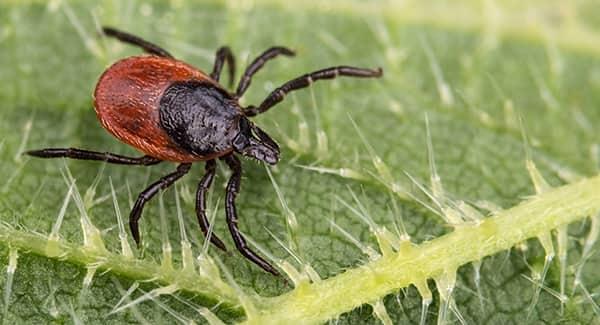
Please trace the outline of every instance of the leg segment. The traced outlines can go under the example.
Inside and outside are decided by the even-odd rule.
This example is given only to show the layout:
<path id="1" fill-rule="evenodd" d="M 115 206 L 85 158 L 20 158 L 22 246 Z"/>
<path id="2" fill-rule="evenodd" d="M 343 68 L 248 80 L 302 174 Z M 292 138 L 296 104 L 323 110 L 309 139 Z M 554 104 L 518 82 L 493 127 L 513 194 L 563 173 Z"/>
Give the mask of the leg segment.
<path id="1" fill-rule="evenodd" d="M 150 200 L 159 190 L 163 190 L 167 188 L 184 175 L 190 170 L 191 163 L 182 163 L 177 167 L 176 171 L 169 174 L 163 177 L 149 186 L 142 192 L 139 195 L 129 216 L 129 223 L 131 232 L 136 244 L 140 245 L 140 237 L 138 224 L 138 220 L 140 219 L 142 211 L 146 202 Z"/>
<path id="2" fill-rule="evenodd" d="M 58 158 L 62 157 L 67 158 L 83 160 L 90 160 L 103 161 L 114 164 L 135 165 L 145 165 L 145 166 L 157 164 L 161 162 L 161 160 L 148 156 L 136 157 L 129 157 L 107 152 L 98 152 L 72 148 L 47 148 L 45 149 L 28 151 L 24 153 L 31 156 L 43 158 Z"/>
<path id="3" fill-rule="evenodd" d="M 223 158 L 232 171 L 232 174 L 227 185 L 226 192 L 226 200 L 225 204 L 226 210 L 226 215 L 228 226 L 237 249 L 245 257 L 266 271 L 274 275 L 279 275 L 279 272 L 265 260 L 249 248 L 246 241 L 240 232 L 237 225 L 238 219 L 235 204 L 235 200 L 240 188 L 242 169 L 239 159 L 232 155 Z"/>
<path id="4" fill-rule="evenodd" d="M 233 85 L 235 73 L 235 60 L 230 48 L 225 45 L 217 50 L 216 56 L 213 68 L 213 70 L 210 75 L 212 79 L 218 82 L 220 78 L 221 71 L 225 62 L 228 64 L 229 78 L 229 83 L 230 87 Z"/>
<path id="5" fill-rule="evenodd" d="M 210 225 L 205 212 L 206 210 L 206 196 L 207 192 L 211 185 L 215 175 L 216 171 L 216 164 L 215 160 L 210 160 L 206 162 L 205 169 L 205 174 L 198 184 L 198 188 L 196 194 L 196 211 L 199 224 L 201 229 L 205 236 L 208 236 L 208 232 Z M 213 233 L 210 236 L 211 243 L 226 252 L 226 248 L 223 242 Z"/>
<path id="6" fill-rule="evenodd" d="M 264 112 L 270 108 L 283 100 L 286 94 L 292 91 L 303 88 L 308 87 L 312 82 L 323 79 L 332 79 L 341 76 L 347 76 L 363 78 L 371 78 L 380 77 L 382 74 L 382 68 L 372 69 L 365 69 L 347 66 L 339 66 L 337 67 L 332 67 L 312 72 L 301 76 L 295 79 L 289 81 L 277 88 L 272 92 L 267 97 L 258 107 L 252 106 L 247 107 L 244 113 L 247 116 L 254 116 Z"/>
<path id="7" fill-rule="evenodd" d="M 141 48 L 148 53 L 163 57 L 173 58 L 173 56 L 167 51 L 157 45 L 144 40 L 141 38 L 131 34 L 109 27 L 103 27 L 102 30 L 105 36 L 113 37 L 125 43 L 137 46 Z"/>
<path id="8" fill-rule="evenodd" d="M 256 58 L 252 62 L 247 68 L 240 80 L 236 93 L 236 97 L 241 97 L 250 85 L 252 76 L 259 70 L 260 70 L 267 61 L 274 58 L 279 55 L 294 56 L 295 52 L 287 48 L 283 47 L 271 47 L 264 52 Z"/>

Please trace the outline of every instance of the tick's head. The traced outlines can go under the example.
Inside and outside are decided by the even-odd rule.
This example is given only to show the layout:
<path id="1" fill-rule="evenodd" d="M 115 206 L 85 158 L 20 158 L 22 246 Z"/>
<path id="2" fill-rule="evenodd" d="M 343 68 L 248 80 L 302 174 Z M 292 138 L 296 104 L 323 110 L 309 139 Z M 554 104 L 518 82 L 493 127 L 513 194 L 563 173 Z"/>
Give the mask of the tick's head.
<path id="1" fill-rule="evenodd" d="M 262 130 L 249 121 L 246 117 L 242 116 L 239 121 L 239 133 L 234 137 L 232 145 L 235 151 L 245 156 L 253 158 L 267 163 L 273 165 L 278 162 L 280 153 L 278 145 Z"/>

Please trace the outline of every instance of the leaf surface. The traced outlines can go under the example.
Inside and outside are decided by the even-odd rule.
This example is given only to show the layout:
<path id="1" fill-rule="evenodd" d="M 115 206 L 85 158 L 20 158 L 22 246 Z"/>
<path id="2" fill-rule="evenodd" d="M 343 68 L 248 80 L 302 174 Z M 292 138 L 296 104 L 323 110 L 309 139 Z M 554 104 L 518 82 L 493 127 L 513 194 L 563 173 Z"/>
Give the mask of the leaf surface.
<path id="1" fill-rule="evenodd" d="M 105 1 L 95 4 L 61 1 L 0 3 L 0 160 L 0 258 L 2 264 L 0 313 L 6 323 L 84 322 L 153 323 L 212 319 L 205 306 L 226 322 L 270 320 L 313 321 L 336 319 L 343 323 L 420 322 L 423 298 L 412 284 L 427 285 L 434 293 L 425 321 L 433 324 L 445 310 L 438 291 L 440 286 L 452 289 L 445 320 L 473 323 L 591 323 L 600 317 L 595 294 L 600 286 L 598 246 L 593 236 L 600 202 L 599 173 L 600 38 L 595 3 L 547 1 L 493 3 L 459 2 L 449 6 L 442 2 L 351 2 L 325 4 L 310 0 L 292 4 L 281 1 L 224 3 Z M 167 162 L 150 168 L 107 165 L 91 162 L 30 159 L 22 151 L 46 147 L 74 147 L 132 155 L 138 154 L 112 137 L 97 123 L 91 97 L 98 75 L 119 58 L 139 54 L 140 50 L 97 36 L 98 25 L 115 26 L 163 46 L 177 57 L 210 73 L 216 48 L 227 43 L 237 56 L 238 74 L 258 53 L 275 44 L 297 49 L 296 58 L 277 58 L 257 74 L 242 104 L 257 104 L 276 86 L 306 72 L 337 64 L 385 68 L 381 80 L 340 79 L 320 82 L 291 96 L 255 121 L 282 145 L 282 161 L 268 173 L 262 165 L 245 159 L 242 190 L 238 200 L 241 230 L 266 253 L 299 269 L 296 279 L 273 278 L 236 254 L 227 232 L 222 204 L 228 172 L 222 163 L 210 199 L 211 214 L 216 209 L 215 232 L 225 239 L 232 254 L 209 249 L 210 259 L 202 254 L 203 238 L 194 218 L 195 187 L 204 170 L 199 164 L 173 188 L 148 204 L 141 220 L 143 247 L 138 250 L 129 236 L 134 257 L 124 256 L 110 184 L 112 180 L 121 215 L 126 219 L 133 200 L 146 185 L 176 168 Z M 311 292 L 341 303 L 307 308 Z M 503 233 L 480 225 L 484 218 L 509 221 Z M 59 228 L 53 231 L 70 188 L 69 173 L 76 181 Z M 486 247 L 485 237 L 493 242 L 495 248 L 479 257 L 477 247 Z M 307 283 L 311 267 L 324 282 Z M 428 247 L 439 248 L 440 255 L 417 255 Z M 182 241 L 180 223 L 191 245 L 191 256 Z M 164 253 L 167 241 L 172 246 L 172 266 Z M 544 273 L 551 247 L 555 255 Z M 351 291 L 370 281 L 370 289 Z M 543 209 L 528 208 L 537 201 Z M 83 210 L 75 204 L 79 194 Z M 371 269 L 374 276 L 361 275 Z"/>

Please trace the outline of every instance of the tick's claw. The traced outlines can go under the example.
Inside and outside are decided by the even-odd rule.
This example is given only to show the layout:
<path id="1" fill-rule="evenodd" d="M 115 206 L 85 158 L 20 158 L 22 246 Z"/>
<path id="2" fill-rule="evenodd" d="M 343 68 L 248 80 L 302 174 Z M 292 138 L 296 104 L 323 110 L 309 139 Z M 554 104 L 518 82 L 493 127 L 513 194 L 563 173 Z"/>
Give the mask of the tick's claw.
<path id="1" fill-rule="evenodd" d="M 225 252 L 227 252 L 227 249 L 224 243 L 217 237 L 213 234 L 211 234 L 210 240 L 213 245 Z"/>

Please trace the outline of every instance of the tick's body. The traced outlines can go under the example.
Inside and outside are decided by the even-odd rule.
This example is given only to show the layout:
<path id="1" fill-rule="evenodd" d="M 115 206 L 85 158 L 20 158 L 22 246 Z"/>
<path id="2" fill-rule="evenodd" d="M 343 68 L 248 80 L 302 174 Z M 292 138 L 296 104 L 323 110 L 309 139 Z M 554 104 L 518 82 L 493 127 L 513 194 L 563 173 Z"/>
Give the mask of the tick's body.
<path id="1" fill-rule="evenodd" d="M 225 62 L 229 65 L 229 77 L 234 79 L 234 59 L 228 47 L 218 49 L 212 73 L 208 75 L 186 63 L 174 59 L 167 51 L 138 37 L 110 28 L 103 28 L 104 34 L 140 47 L 152 55 L 130 57 L 117 62 L 105 71 L 98 82 L 94 95 L 94 106 L 101 125 L 117 138 L 144 153 L 143 157 L 128 157 L 116 154 L 69 148 L 52 148 L 28 151 L 29 155 L 45 158 L 63 157 L 88 160 L 99 160 L 117 164 L 138 165 L 151 165 L 166 161 L 180 163 L 176 170 L 153 183 L 139 195 L 130 214 L 129 223 L 134 240 L 139 244 L 140 240 L 138 222 L 145 204 L 159 191 L 167 188 L 188 172 L 193 162 L 206 161 L 206 173 L 199 182 L 196 197 L 196 212 L 201 229 L 207 236 L 209 227 L 205 212 L 206 194 L 215 176 L 217 158 L 224 160 L 232 171 L 226 190 L 225 210 L 229 229 L 237 249 L 247 258 L 271 274 L 279 274 L 271 265 L 249 248 L 237 227 L 238 218 L 235 205 L 235 199 L 239 191 L 242 169 L 236 153 L 275 165 L 279 159 L 279 147 L 266 133 L 247 119 L 264 112 L 281 101 L 288 92 L 306 87 L 318 79 L 331 79 L 341 75 L 357 77 L 381 77 L 381 69 L 374 70 L 340 66 L 316 71 L 291 80 L 275 90 L 257 107 L 253 106 L 242 108 L 238 101 L 250 84 L 252 76 L 269 60 L 279 55 L 295 55 L 291 50 L 281 47 L 271 47 L 250 64 L 242 77 L 234 94 L 230 93 L 219 84 L 220 73 Z M 225 245 L 216 235 L 210 235 L 210 241 L 225 251 Z"/>
<path id="2" fill-rule="evenodd" d="M 232 149 L 230 143 L 225 143 L 217 136 L 236 132 L 236 127 L 231 130 L 222 128 L 231 127 L 236 118 L 243 116 L 242 111 L 228 102 L 234 101 L 221 86 L 204 73 L 183 62 L 168 58 L 153 56 L 138 56 L 124 59 L 114 64 L 103 73 L 96 87 L 94 104 L 97 115 L 103 127 L 120 140 L 138 149 L 147 155 L 161 160 L 185 163 L 208 160 L 231 153 Z M 190 133 L 200 135 L 198 143 L 189 142 Z M 184 124 L 189 121 L 188 129 Z"/>

